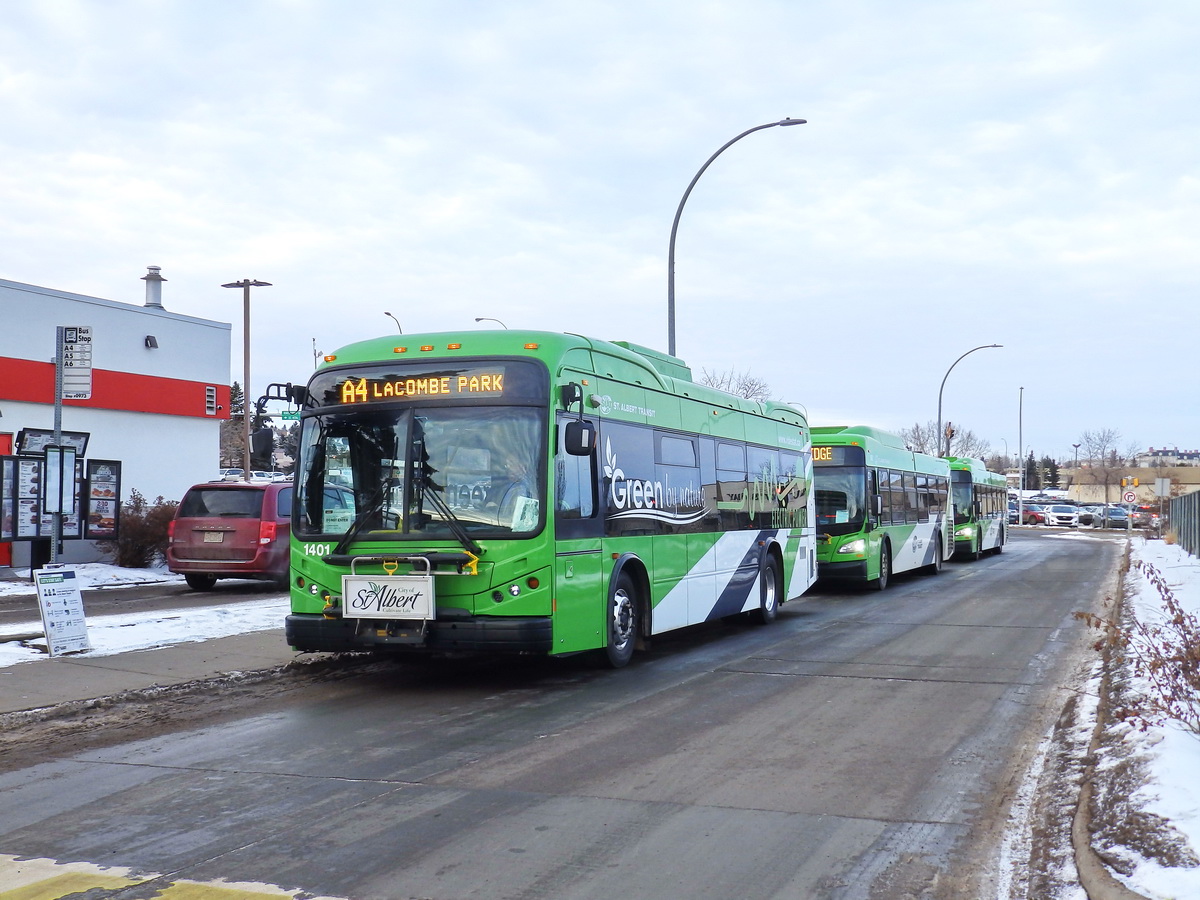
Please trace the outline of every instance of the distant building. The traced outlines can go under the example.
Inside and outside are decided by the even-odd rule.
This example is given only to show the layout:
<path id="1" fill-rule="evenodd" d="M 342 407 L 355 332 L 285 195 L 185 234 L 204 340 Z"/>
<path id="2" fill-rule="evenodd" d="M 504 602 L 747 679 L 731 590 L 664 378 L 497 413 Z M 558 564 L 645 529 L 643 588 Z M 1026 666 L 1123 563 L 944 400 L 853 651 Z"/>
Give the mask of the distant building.
<path id="1" fill-rule="evenodd" d="M 126 501 L 134 488 L 152 503 L 158 496 L 177 501 L 190 484 L 213 477 L 219 457 L 220 423 L 229 418 L 231 324 L 171 313 L 162 304 L 162 278 L 157 267 L 150 267 L 146 280 L 144 305 L 113 301 L 0 279 L 0 454 L 11 454 L 22 429 L 54 429 L 56 327 L 90 326 L 92 331 L 92 397 L 85 400 L 63 400 L 62 430 L 89 433 L 86 458 L 121 461 L 121 495 Z M 84 541 L 67 541 L 61 559 L 72 563 L 97 559 L 95 547 Z M 12 541 L 12 565 L 28 565 L 29 542 Z"/>
<path id="2" fill-rule="evenodd" d="M 1193 450 L 1181 451 L 1177 448 L 1171 449 L 1150 447 L 1147 451 L 1137 454 L 1134 459 L 1134 465 L 1141 467 L 1167 467 L 1200 466 L 1200 450 Z"/>

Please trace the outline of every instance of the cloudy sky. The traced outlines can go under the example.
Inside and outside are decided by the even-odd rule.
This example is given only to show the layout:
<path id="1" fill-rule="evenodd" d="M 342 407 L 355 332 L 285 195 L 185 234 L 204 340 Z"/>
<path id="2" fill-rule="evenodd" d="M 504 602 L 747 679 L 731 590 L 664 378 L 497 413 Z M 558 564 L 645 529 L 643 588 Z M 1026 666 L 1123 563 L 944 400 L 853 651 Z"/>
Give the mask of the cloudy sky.
<path id="1" fill-rule="evenodd" d="M 168 310 L 234 324 L 233 380 L 241 380 L 241 294 L 219 285 L 249 276 L 273 283 L 254 294 L 252 391 L 269 381 L 304 380 L 318 351 L 394 330 L 393 312 L 407 332 L 476 330 L 475 316 L 497 317 L 510 327 L 570 331 L 667 349 L 667 260 L 671 221 L 690 178 L 721 145 L 751 127 L 795 116 L 809 124 L 755 132 L 723 152 L 699 180 L 682 214 L 676 250 L 677 353 L 699 372 L 747 371 L 820 424 L 868 423 L 895 429 L 935 420 L 941 379 L 965 351 L 997 342 L 957 363 L 944 385 L 944 417 L 1015 455 L 1019 446 L 1068 460 L 1083 431 L 1116 428 L 1124 446 L 1199 448 L 1197 288 L 1200 283 L 1200 6 L 1186 2 L 800 0 L 327 0 L 5 0 L 0 22 L 0 278 L 141 304 L 147 264 L 162 266 Z"/>

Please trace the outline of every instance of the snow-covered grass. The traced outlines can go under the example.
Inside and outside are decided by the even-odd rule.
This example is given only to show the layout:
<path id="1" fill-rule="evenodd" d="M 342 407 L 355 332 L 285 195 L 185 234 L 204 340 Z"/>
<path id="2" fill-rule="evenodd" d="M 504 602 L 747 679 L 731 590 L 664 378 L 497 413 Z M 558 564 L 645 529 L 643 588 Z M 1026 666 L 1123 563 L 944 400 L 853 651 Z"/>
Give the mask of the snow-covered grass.
<path id="1" fill-rule="evenodd" d="M 87 620 L 88 635 L 92 649 L 72 657 L 104 656 L 281 627 L 290 605 L 287 596 L 279 596 L 261 600 L 154 612 L 89 616 Z M 71 567 L 78 573 L 82 589 L 99 589 L 153 584 L 182 582 L 182 577 L 159 569 L 129 569 L 100 564 L 79 564 Z M 7 640 L 5 636 L 43 634 L 40 618 L 0 626 L 0 667 L 48 659 L 44 636 L 23 641 Z M 36 596 L 36 590 L 28 580 L 18 581 L 0 581 L 0 597 Z M 29 578 L 28 569 L 17 573 Z"/>
<path id="2" fill-rule="evenodd" d="M 1166 820 L 1189 844 L 1193 855 L 1200 856 L 1200 736 L 1177 727 L 1167 726 L 1152 727 L 1144 734 L 1130 727 L 1127 731 L 1128 750 L 1143 757 L 1149 780 L 1133 795 L 1134 805 L 1146 812 Z M 1184 552 L 1179 546 L 1167 544 L 1160 540 L 1144 540 L 1135 538 L 1132 542 L 1132 558 L 1153 566 L 1165 579 L 1171 591 L 1186 612 L 1200 613 L 1200 561 Z M 1132 874 L 1118 877 L 1132 889 L 1153 900 L 1180 898 L 1200 898 L 1200 867 L 1164 867 L 1154 860 L 1137 858 Z M 1126 577 L 1135 616 L 1144 621 L 1152 621 L 1163 617 L 1162 599 L 1155 587 L 1137 569 L 1131 569 Z"/>

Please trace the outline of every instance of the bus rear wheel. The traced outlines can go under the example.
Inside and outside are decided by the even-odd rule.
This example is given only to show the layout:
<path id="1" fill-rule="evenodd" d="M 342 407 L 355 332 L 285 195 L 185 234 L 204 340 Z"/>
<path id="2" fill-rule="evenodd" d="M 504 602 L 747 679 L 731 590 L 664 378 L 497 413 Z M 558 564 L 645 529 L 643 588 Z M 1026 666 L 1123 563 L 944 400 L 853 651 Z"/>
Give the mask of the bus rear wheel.
<path id="1" fill-rule="evenodd" d="M 777 559 L 771 555 L 767 555 L 762 564 L 760 572 L 760 608 L 750 612 L 750 620 L 756 624 L 765 625 L 772 623 L 776 620 L 779 608 L 779 593 L 782 580 Z"/>
<path id="2" fill-rule="evenodd" d="M 605 649 L 605 659 L 610 668 L 620 668 L 628 664 L 632 657 L 636 643 L 638 622 L 637 590 L 632 577 L 626 572 L 620 572 L 610 595 L 607 614 L 607 643 Z"/>
<path id="3" fill-rule="evenodd" d="M 869 583 L 869 587 L 876 591 L 881 591 L 885 590 L 888 584 L 891 572 L 890 547 L 886 540 L 881 543 L 879 565 L 879 577 Z"/>

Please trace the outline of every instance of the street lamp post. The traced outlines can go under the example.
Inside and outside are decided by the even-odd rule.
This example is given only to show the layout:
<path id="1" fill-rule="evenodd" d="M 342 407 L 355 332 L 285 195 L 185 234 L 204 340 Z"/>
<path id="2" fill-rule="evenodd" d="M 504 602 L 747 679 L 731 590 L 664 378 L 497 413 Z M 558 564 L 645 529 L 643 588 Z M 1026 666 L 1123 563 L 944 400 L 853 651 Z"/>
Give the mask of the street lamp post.
<path id="1" fill-rule="evenodd" d="M 1073 445 L 1075 453 L 1074 466 L 1075 469 L 1078 469 L 1078 452 L 1081 445 L 1080 443 L 1074 443 Z"/>
<path id="2" fill-rule="evenodd" d="M 250 287 L 271 286 L 271 284 L 254 279 L 244 279 L 237 282 L 222 284 L 224 288 L 243 288 L 244 334 L 243 356 L 244 360 L 243 403 L 243 436 L 244 442 L 243 465 L 243 479 L 248 482 L 251 476 L 250 451 Z"/>
<path id="3" fill-rule="evenodd" d="M 476 317 L 475 320 L 477 323 L 485 321 L 495 322 L 507 331 L 508 327 L 505 323 L 498 319 L 489 317 Z"/>
<path id="4" fill-rule="evenodd" d="M 392 313 L 385 311 L 383 315 L 390 317 L 397 325 L 399 333 L 403 334 L 402 328 L 397 318 Z"/>
<path id="5" fill-rule="evenodd" d="M 691 180 L 682 197 L 674 217 L 670 235 L 668 266 L 668 353 L 673 356 L 676 352 L 675 329 L 675 310 L 674 265 L 676 239 L 679 222 L 685 204 L 699 178 L 719 155 L 731 145 L 754 132 L 773 127 L 805 124 L 808 120 L 787 118 L 783 120 L 765 124 L 746 130 L 723 145 L 708 159 Z"/>
<path id="6" fill-rule="evenodd" d="M 942 435 L 942 395 L 945 383 L 950 373 L 957 364 L 968 355 L 982 349 L 995 348 L 999 348 L 1004 345 L 994 344 L 991 345 L 984 345 L 971 349 L 958 358 L 950 367 L 943 378 L 939 390 L 938 405 L 937 428 L 936 438 L 937 442 L 938 456 L 948 455 L 949 450 L 949 446 L 947 442 L 945 454 L 942 450 L 943 433 Z"/>
<path id="7" fill-rule="evenodd" d="M 1018 519 L 1018 524 L 1024 524 L 1023 502 L 1025 487 L 1025 467 L 1023 441 L 1023 385 L 1019 389 L 1018 447 L 1019 465 Z"/>

